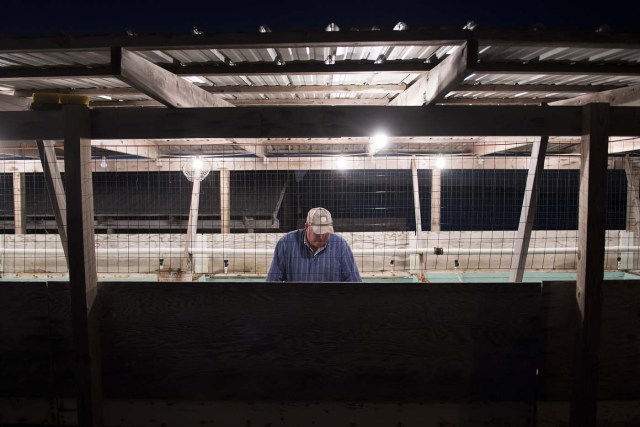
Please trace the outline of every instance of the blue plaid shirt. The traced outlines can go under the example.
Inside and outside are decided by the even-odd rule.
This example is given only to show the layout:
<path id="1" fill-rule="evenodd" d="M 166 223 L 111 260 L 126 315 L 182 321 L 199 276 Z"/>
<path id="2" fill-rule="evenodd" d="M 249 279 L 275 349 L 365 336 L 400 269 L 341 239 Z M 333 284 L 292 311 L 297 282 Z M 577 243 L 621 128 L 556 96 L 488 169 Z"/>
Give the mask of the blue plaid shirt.
<path id="1" fill-rule="evenodd" d="M 305 228 L 288 233 L 279 240 L 275 249 L 272 263 L 267 276 L 267 282 L 361 282 L 361 278 L 350 247 L 342 237 L 332 233 L 326 245 L 315 252 L 309 247 L 306 241 Z"/>

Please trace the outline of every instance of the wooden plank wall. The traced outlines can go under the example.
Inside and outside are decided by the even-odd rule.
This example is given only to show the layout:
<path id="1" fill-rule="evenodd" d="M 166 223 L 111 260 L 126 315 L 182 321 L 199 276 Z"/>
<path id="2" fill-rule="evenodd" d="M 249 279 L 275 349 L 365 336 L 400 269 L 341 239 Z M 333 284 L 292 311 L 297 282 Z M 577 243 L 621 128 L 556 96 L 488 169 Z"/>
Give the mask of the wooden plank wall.
<path id="1" fill-rule="evenodd" d="M 640 283 L 636 281 L 605 281 L 603 287 L 603 309 L 601 331 L 599 391 L 598 396 L 599 400 L 615 400 L 636 399 L 640 397 L 640 329 Z M 544 282 L 542 290 L 543 347 L 540 398 L 544 400 L 561 401 L 571 398 L 571 378 L 577 328 L 578 309 L 575 294 L 575 282 Z"/>
<path id="2" fill-rule="evenodd" d="M 461 399 L 533 401 L 537 367 L 540 286 L 478 285 L 345 284 L 319 285 L 210 284 L 204 283 L 105 283 L 100 293 L 104 386 L 105 398 L 198 398 L 230 400 L 429 401 L 456 401 Z M 50 358 L 46 351 L 47 317 L 70 318 L 68 300 L 49 300 L 55 307 L 46 307 L 46 289 L 35 283 L 1 284 L 0 299 L 22 308 L 1 313 L 3 324 L 16 325 L 8 315 L 17 311 L 15 319 L 39 318 L 37 333 L 14 331 L 26 348 L 15 359 L 28 354 L 45 368 Z M 12 376 L 31 378 L 30 363 L 7 372 L 0 366 L 3 379 Z M 42 302 L 37 306 L 17 295 L 20 286 L 35 292 Z M 25 390 L 9 383 L 3 389 L 3 396 L 20 396 Z M 46 398 L 45 383 L 34 380 L 28 390 L 40 390 Z M 38 341 L 22 336 L 23 332 L 43 337 Z M 3 354 L 16 347 L 15 343 L 7 342 Z"/>
<path id="3" fill-rule="evenodd" d="M 332 401 L 455 402 L 467 400 L 532 400 L 536 391 L 535 368 L 539 366 L 538 402 L 557 402 L 565 408 L 571 392 L 571 369 L 575 331 L 575 284 L 571 282 L 545 282 L 541 292 L 535 285 L 449 284 L 288 285 L 180 283 L 105 283 L 98 300 L 103 312 L 101 320 L 105 398 L 183 399 L 217 401 L 301 401 L 324 400 Z M 1 282 L 0 287 L 0 398 L 74 396 L 69 288 L 65 283 Z M 640 314 L 640 281 L 606 281 L 604 289 L 599 400 L 636 401 L 640 398 Z"/>

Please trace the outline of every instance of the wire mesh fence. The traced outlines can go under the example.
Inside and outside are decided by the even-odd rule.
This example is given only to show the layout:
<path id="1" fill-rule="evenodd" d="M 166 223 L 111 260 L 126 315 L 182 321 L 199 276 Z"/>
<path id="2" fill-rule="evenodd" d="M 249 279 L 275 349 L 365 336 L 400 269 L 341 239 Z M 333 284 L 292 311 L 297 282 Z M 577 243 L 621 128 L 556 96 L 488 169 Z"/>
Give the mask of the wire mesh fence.
<path id="1" fill-rule="evenodd" d="M 362 277 L 412 277 L 427 280 L 433 273 L 450 273 L 493 272 L 507 273 L 512 269 L 522 213 L 531 201 L 526 196 L 532 141 L 516 142 L 502 139 L 499 143 L 474 140 L 464 147 L 446 141 L 427 150 L 408 144 L 391 144 L 390 149 L 373 152 L 366 146 L 338 144 L 320 149 L 312 143 L 244 143 L 237 141 L 158 141 L 141 144 L 103 141 L 93 147 L 92 173 L 95 239 L 98 272 L 101 278 L 164 278 L 168 280 L 227 277 L 263 280 L 270 268 L 278 240 L 293 230 L 304 230 L 309 209 L 322 206 L 331 213 L 335 234 L 342 237 L 350 249 Z M 57 168 L 44 169 L 36 147 L 5 145 L 0 160 L 0 274 L 4 277 L 64 277 L 68 269 L 60 231 L 64 224 L 64 148 L 62 142 L 51 142 Z M 580 172 L 580 142 L 551 140 L 539 182 L 535 211 L 525 271 L 575 271 L 576 265 Z M 607 181 L 605 270 L 625 271 L 638 270 L 640 216 L 638 160 L 634 155 L 636 139 L 611 141 Z M 307 246 L 309 236 L 303 231 L 301 243 Z M 310 245 L 312 259 L 317 249 Z"/>

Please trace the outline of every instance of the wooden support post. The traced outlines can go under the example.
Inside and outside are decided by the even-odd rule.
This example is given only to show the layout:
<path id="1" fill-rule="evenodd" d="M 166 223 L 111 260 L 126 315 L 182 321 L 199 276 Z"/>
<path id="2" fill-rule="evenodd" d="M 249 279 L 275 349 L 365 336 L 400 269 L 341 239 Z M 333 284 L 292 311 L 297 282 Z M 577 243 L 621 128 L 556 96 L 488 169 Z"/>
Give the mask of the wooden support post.
<path id="1" fill-rule="evenodd" d="M 52 206 L 61 242 L 67 263 L 69 262 L 67 235 L 67 213 L 65 192 L 60 171 L 60 166 L 57 159 L 54 147 L 54 141 L 46 140 L 36 140 L 44 175 Z"/>
<path id="2" fill-rule="evenodd" d="M 634 242 L 640 235 L 640 176 L 634 168 L 632 162 L 627 155 L 624 160 L 624 167 L 627 180 L 627 229 L 634 233 Z"/>
<path id="3" fill-rule="evenodd" d="M 548 142 L 548 136 L 542 136 L 539 141 L 533 143 L 529 168 L 519 223 L 514 246 L 514 253 L 511 262 L 511 268 L 509 281 L 518 283 L 522 282 L 529 246 L 531 234 L 536 212 L 539 187 L 541 181 Z"/>
<path id="4" fill-rule="evenodd" d="M 26 234 L 26 203 L 25 180 L 24 173 L 14 172 L 13 175 L 13 191 L 14 213 L 14 226 L 15 234 Z"/>
<path id="5" fill-rule="evenodd" d="M 419 241 L 422 233 L 421 211 L 419 191 L 419 187 L 417 167 L 415 156 L 411 160 L 412 179 L 414 204 L 415 218 L 416 235 Z"/>
<path id="6" fill-rule="evenodd" d="M 199 179 L 193 179 L 192 194 L 189 212 L 189 216 L 186 235 L 184 245 L 184 249 L 182 263 L 182 269 L 184 273 L 193 269 L 192 256 L 189 249 L 194 243 L 197 232 L 197 226 L 199 211 L 199 201 L 201 182 Z"/>
<path id="7" fill-rule="evenodd" d="M 436 232 L 441 231 L 441 170 L 436 168 L 431 169 L 432 173 L 431 188 L 431 231 Z"/>
<path id="8" fill-rule="evenodd" d="M 221 234 L 230 234 L 230 170 L 226 169 L 222 169 L 220 172 L 220 214 Z"/>
<path id="9" fill-rule="evenodd" d="M 573 388 L 570 422 L 571 427 L 596 427 L 598 376 L 598 360 L 602 306 L 602 288 L 604 269 L 605 221 L 606 211 L 607 161 L 609 118 L 609 104 L 589 104 L 583 108 L 583 127 L 580 181 L 577 282 L 576 295 L 579 312 L 579 324 L 574 365 Z"/>
<path id="10" fill-rule="evenodd" d="M 90 114 L 88 107 L 80 105 L 64 105 L 64 128 L 65 170 L 69 261 L 69 274 L 75 357 L 75 364 L 78 410 L 78 426 L 102 426 L 101 377 L 97 311 L 95 304 L 97 293 L 97 280 L 94 235 L 94 218 L 91 163 Z"/>

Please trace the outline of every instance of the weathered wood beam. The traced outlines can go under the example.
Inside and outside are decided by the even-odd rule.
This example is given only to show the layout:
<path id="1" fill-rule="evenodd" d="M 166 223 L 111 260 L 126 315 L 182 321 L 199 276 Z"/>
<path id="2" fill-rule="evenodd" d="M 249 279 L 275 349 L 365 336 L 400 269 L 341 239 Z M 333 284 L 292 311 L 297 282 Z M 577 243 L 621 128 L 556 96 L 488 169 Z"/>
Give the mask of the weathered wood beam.
<path id="1" fill-rule="evenodd" d="M 76 375 L 78 426 L 102 426 L 102 398 L 100 353 L 99 348 L 99 318 L 95 302 L 98 290 L 94 235 L 94 216 L 91 172 L 91 146 L 90 142 L 91 128 L 91 119 L 89 109 L 79 105 L 64 106 L 65 146 L 65 179 L 67 187 L 66 197 L 69 259 L 69 275 L 75 362 L 74 369 Z"/>
<path id="2" fill-rule="evenodd" d="M 331 65 L 327 65 L 319 61 L 289 62 L 285 67 L 269 63 L 249 63 L 230 66 L 223 64 L 210 64 L 179 66 L 164 64 L 159 67 L 173 74 L 181 76 L 226 76 L 299 75 L 365 74 L 374 73 L 395 73 L 406 74 L 423 73 L 432 69 L 435 65 L 427 63 L 412 61 L 395 61 L 376 65 L 374 61 L 358 62 L 341 62 Z M 54 67 L 46 68 L 24 67 L 4 67 L 0 69 L 0 82 L 10 82 L 15 80 L 66 79 L 93 78 L 113 78 L 118 76 L 119 70 L 109 65 L 107 66 L 85 67 Z"/>
<path id="3" fill-rule="evenodd" d="M 221 168 L 219 173 L 220 175 L 220 217 L 221 227 L 220 234 L 230 234 L 231 231 L 230 226 L 231 211 L 230 204 L 231 195 L 230 176 L 231 171 L 226 168 Z"/>
<path id="4" fill-rule="evenodd" d="M 612 138 L 608 145 L 608 154 L 616 154 L 628 152 L 633 151 L 640 150 L 640 138 L 632 138 L 620 139 L 618 138 L 614 139 Z"/>
<path id="5" fill-rule="evenodd" d="M 406 107 L 396 108 L 359 106 L 355 107 L 250 107 L 199 109 L 131 109 L 124 112 L 118 109 L 91 110 L 93 139 L 179 139 L 202 138 L 335 138 L 368 137 L 373 129 L 385 127 L 390 137 L 436 137 L 531 136 L 546 134 L 562 137 L 580 135 L 580 107 L 501 107 L 479 106 L 470 107 L 456 106 Z M 22 112 L 0 112 L 0 140 L 63 139 L 60 111 L 26 111 Z M 623 137 L 637 137 L 640 133 L 640 107 L 611 107 L 609 135 Z"/>
<path id="6" fill-rule="evenodd" d="M 581 96 L 564 100 L 556 101 L 549 103 L 549 105 L 560 106 L 564 105 L 579 106 L 591 103 L 607 103 L 613 106 L 640 106 L 640 85 L 635 85 L 626 87 L 614 89 L 602 92 L 591 94 Z"/>
<path id="7" fill-rule="evenodd" d="M 431 227 L 430 231 L 437 232 L 441 231 L 441 205 L 442 187 L 441 170 L 437 166 L 431 169 L 432 176 L 431 179 Z M 455 166 L 451 165 L 452 169 Z"/>
<path id="8" fill-rule="evenodd" d="M 624 160 L 624 168 L 627 181 L 627 213 L 628 211 L 627 220 L 627 226 L 628 230 L 634 232 L 636 235 L 636 240 L 640 235 L 640 184 L 639 177 L 640 173 L 634 166 L 627 155 Z"/>
<path id="9" fill-rule="evenodd" d="M 152 159 L 157 159 L 159 156 L 159 146 L 133 140 L 126 140 L 119 139 L 115 140 L 91 140 L 91 146 L 101 148 L 108 150 L 134 156 Z"/>
<path id="10" fill-rule="evenodd" d="M 450 92 L 454 93 L 469 92 L 498 92 L 514 94 L 523 92 L 570 93 L 586 93 L 599 92 L 617 88 L 620 86 L 606 85 L 590 85 L 548 84 L 462 84 Z"/>
<path id="11" fill-rule="evenodd" d="M 202 89 L 208 92 L 218 94 L 259 94 L 300 93 L 328 94 L 339 93 L 393 94 L 401 92 L 406 89 L 406 84 L 395 84 L 351 85 L 303 85 L 277 86 L 273 85 L 259 86 L 243 86 L 239 85 L 225 86 L 198 86 Z M 86 88 L 57 90 L 52 92 L 75 94 L 86 96 L 108 96 L 139 95 L 143 93 L 138 90 L 130 87 L 120 87 L 116 88 Z M 47 91 L 41 90 L 35 91 L 17 90 L 13 92 L 15 97 L 29 97 L 34 93 L 42 92 L 50 93 L 53 91 Z"/>
<path id="12" fill-rule="evenodd" d="M 186 81 L 143 58 L 139 55 L 121 48 L 113 48 L 112 53 L 112 63 L 115 69 L 119 70 L 120 77 L 129 84 L 154 99 L 169 107 L 180 108 L 215 107 L 233 107 L 233 105 L 219 96 L 205 91 L 192 83 Z M 248 152 L 259 155 L 258 151 L 249 149 Z"/>
<path id="13" fill-rule="evenodd" d="M 548 63 L 543 62 L 527 63 L 523 64 L 518 62 L 510 63 L 480 62 L 476 65 L 475 72 L 478 74 L 534 74 L 571 75 L 622 76 L 636 76 L 640 75 L 640 66 L 634 65 L 606 64 L 607 65 L 593 64 Z"/>
<path id="14" fill-rule="evenodd" d="M 37 140 L 36 142 L 38 151 L 40 156 L 40 161 L 46 184 L 60 239 L 67 263 L 69 262 L 68 238 L 67 221 L 67 201 L 64 187 L 61 175 L 61 165 L 57 160 L 54 145 L 54 141 L 48 140 Z"/>
<path id="15" fill-rule="evenodd" d="M 194 178 L 192 186 L 192 193 L 189 211 L 188 221 L 183 251 L 183 256 L 181 262 L 182 269 L 184 273 L 192 271 L 195 272 L 193 268 L 192 255 L 189 250 L 190 247 L 195 246 L 193 241 L 197 235 L 197 230 L 199 207 L 201 180 Z"/>
<path id="16" fill-rule="evenodd" d="M 609 120 L 609 106 L 605 104 L 591 104 L 584 107 L 583 122 L 583 135 L 581 159 L 579 208 L 578 253 L 576 300 L 579 310 L 579 324 L 574 365 L 573 388 L 570 421 L 571 427 L 596 427 L 598 383 L 598 362 L 602 308 L 602 289 L 604 269 L 605 228 L 606 208 L 607 175 L 607 152 Z"/>
<path id="17" fill-rule="evenodd" d="M 544 134 L 559 136 L 574 136 L 580 133 L 580 107 L 465 107 L 449 106 L 389 108 L 388 107 L 247 107 L 212 109 L 137 109 L 124 112 L 117 109 L 102 109 L 92 111 L 94 139 L 199 138 L 207 137 L 234 138 L 339 137 L 359 137 L 370 136 L 375 129 L 384 128 L 389 136 L 530 136 Z M 636 114 L 640 118 L 640 109 L 632 111 L 616 124 L 627 133 L 640 134 L 640 122 L 632 122 Z M 623 137 L 616 129 L 612 129 L 612 133 Z"/>
<path id="18" fill-rule="evenodd" d="M 112 66 L 117 72 L 118 77 L 143 93 L 167 106 L 177 108 L 214 107 L 231 107 L 232 105 L 220 97 L 207 92 L 145 59 L 137 54 L 121 48 L 112 48 Z"/>
<path id="19" fill-rule="evenodd" d="M 523 147 L 536 142 L 535 138 L 493 138 L 489 141 L 480 141 L 475 143 L 473 147 L 473 155 L 478 156 L 485 156 L 504 152 L 513 149 Z"/>
<path id="20" fill-rule="evenodd" d="M 446 105 L 465 105 L 472 106 L 476 105 L 478 106 L 485 105 L 483 106 L 494 105 L 537 105 L 539 106 L 549 101 L 549 99 L 543 98 L 455 98 L 449 97 L 438 101 L 437 104 Z M 551 99 L 557 99 L 556 97 Z"/>
<path id="21" fill-rule="evenodd" d="M 289 170 L 335 170 L 337 166 L 337 159 L 321 156 L 297 156 L 293 157 L 274 157 L 266 164 L 253 158 L 235 158 L 230 163 L 229 159 L 221 158 L 208 159 L 214 171 L 225 167 L 232 171 L 266 171 Z M 526 156 L 493 156 L 480 159 L 476 157 L 455 156 L 447 159 L 447 167 L 451 169 L 529 169 L 529 155 Z M 180 172 L 184 164 L 184 159 L 175 158 L 171 159 L 164 158 L 156 161 L 144 161 L 137 159 L 128 160 L 124 159 L 119 160 L 106 169 L 102 169 L 95 160 L 91 165 L 93 173 L 116 172 Z M 367 156 L 350 158 L 345 166 L 347 170 L 369 169 L 373 170 L 388 169 L 410 169 L 410 159 L 406 156 L 385 156 L 383 162 Z M 42 173 L 42 166 L 39 161 L 29 160 L 0 160 L 0 170 L 29 173 Z M 545 169 L 555 170 L 560 169 L 580 169 L 580 157 L 572 155 L 555 156 L 548 156 L 545 165 Z M 433 156 L 416 156 L 416 161 L 419 169 L 433 169 L 437 167 L 437 158 Z M 622 158 L 610 158 L 609 163 L 609 169 L 624 169 Z"/>
<path id="22" fill-rule="evenodd" d="M 518 228 L 515 239 L 514 252 L 511 261 L 511 268 L 509 278 L 509 282 L 516 283 L 522 282 L 529 247 L 530 239 L 536 212 L 538 196 L 549 138 L 544 136 L 534 143 L 530 159 L 530 163 Z"/>
<path id="23" fill-rule="evenodd" d="M 14 172 L 13 175 L 13 200 L 14 222 L 14 230 L 15 234 L 26 234 L 26 190 L 24 173 Z"/>
<path id="24" fill-rule="evenodd" d="M 233 106 L 338 106 L 351 105 L 355 106 L 366 105 L 388 105 L 388 98 L 375 99 L 367 98 L 362 99 L 352 98 L 322 98 L 318 99 L 310 98 L 293 98 L 289 99 L 233 99 L 225 100 Z M 160 102 L 152 100 L 132 100 L 130 101 L 92 101 L 90 106 L 98 108 L 117 107 L 117 108 L 134 107 L 160 107 L 164 106 Z"/>
<path id="25" fill-rule="evenodd" d="M 8 112 L 0 112 L 0 140 L 25 140 L 48 139 L 63 139 L 64 135 L 63 128 L 63 120 L 61 111 L 12 111 Z"/>
<path id="26" fill-rule="evenodd" d="M 413 193 L 414 208 L 415 224 L 416 235 L 419 241 L 422 234 L 422 229 L 421 210 L 419 189 L 418 174 L 417 163 L 414 155 L 411 160 L 412 183 Z"/>
<path id="27" fill-rule="evenodd" d="M 476 40 L 470 40 L 457 48 L 455 52 L 451 54 L 433 69 L 421 77 L 406 90 L 389 103 L 390 106 L 407 106 L 432 105 L 442 98 L 452 89 L 465 79 L 472 71 L 477 63 L 478 53 L 478 46 Z"/>

